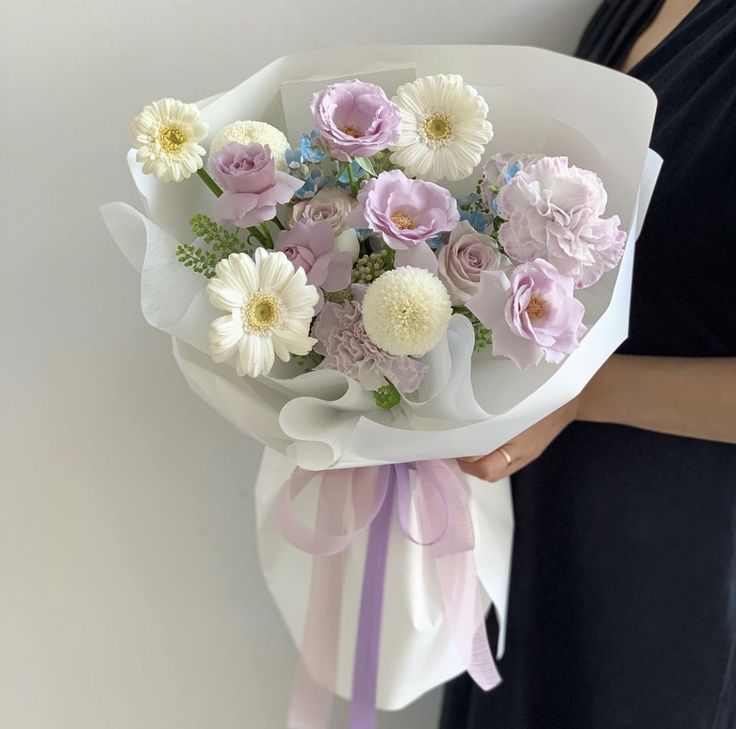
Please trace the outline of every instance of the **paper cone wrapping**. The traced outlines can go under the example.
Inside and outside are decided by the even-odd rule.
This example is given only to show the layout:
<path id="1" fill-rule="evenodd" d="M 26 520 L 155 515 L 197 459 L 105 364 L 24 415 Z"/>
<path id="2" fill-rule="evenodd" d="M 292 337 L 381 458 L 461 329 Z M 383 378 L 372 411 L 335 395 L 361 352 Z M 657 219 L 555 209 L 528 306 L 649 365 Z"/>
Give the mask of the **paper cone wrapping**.
<path id="1" fill-rule="evenodd" d="M 316 470 L 486 454 L 575 397 L 627 336 L 634 249 L 662 160 L 648 148 L 657 103 L 653 92 L 639 81 L 608 69 L 540 49 L 497 46 L 389 46 L 354 49 L 327 49 L 279 58 L 232 90 L 199 103 L 211 137 L 223 126 L 238 119 L 261 119 L 287 131 L 292 144 L 298 143 L 310 94 L 329 80 L 359 77 L 382 85 L 390 97 L 399 82 L 427 74 L 458 73 L 487 99 L 495 134 L 486 154 L 509 152 L 567 156 L 572 164 L 597 172 L 608 192 L 606 215 L 618 214 L 629 238 L 621 264 L 592 287 L 576 293 L 587 309 L 584 323 L 590 328 L 578 348 L 559 365 L 543 364 L 526 372 L 484 350 L 473 356 L 474 335 L 468 319 L 453 315 L 445 340 L 423 358 L 430 368 L 419 390 L 389 412 L 375 407 L 372 394 L 336 371 L 301 373 L 289 364 L 277 367 L 269 377 L 238 378 L 232 366 L 212 363 L 207 346 L 208 324 L 221 314 L 207 302 L 205 278 L 177 262 L 176 244 L 193 240 L 188 221 L 194 213 L 211 210 L 211 192 L 195 177 L 178 184 L 165 184 L 143 174 L 131 151 L 128 160 L 145 212 L 117 202 L 101 209 L 112 236 L 141 275 L 141 306 L 147 322 L 172 336 L 175 359 L 191 388 L 242 432 L 267 446 L 256 489 L 261 559 L 267 582 L 294 639 L 300 641 L 308 593 L 309 557 L 285 543 L 273 523 L 274 497 L 294 466 Z M 462 670 L 445 630 L 437 597 L 420 548 L 396 533 L 390 545 L 378 698 L 380 708 L 398 708 Z M 478 577 L 500 616 L 503 640 L 513 521 L 508 481 L 493 486 L 471 479 Z M 338 693 L 349 697 L 357 604 L 365 545 L 357 542 L 347 558 Z M 457 194 L 469 192 L 481 173 L 450 187 Z"/>

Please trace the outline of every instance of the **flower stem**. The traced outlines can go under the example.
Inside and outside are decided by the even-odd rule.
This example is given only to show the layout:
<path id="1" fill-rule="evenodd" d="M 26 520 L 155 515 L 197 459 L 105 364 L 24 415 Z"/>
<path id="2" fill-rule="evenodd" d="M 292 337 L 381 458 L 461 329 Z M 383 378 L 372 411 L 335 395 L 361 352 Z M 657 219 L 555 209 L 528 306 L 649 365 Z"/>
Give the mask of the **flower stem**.
<path id="1" fill-rule="evenodd" d="M 347 161 L 347 172 L 352 196 L 357 198 L 358 187 L 352 167 L 352 161 Z"/>
<path id="2" fill-rule="evenodd" d="M 273 221 L 279 229 L 279 230 L 283 231 L 287 229 L 285 227 L 283 224 L 278 217 L 279 216 L 273 217 Z"/>
<path id="3" fill-rule="evenodd" d="M 262 233 L 264 240 L 263 245 L 265 248 L 272 249 L 274 248 L 274 242 L 266 223 L 265 222 L 261 224 Z"/>
<path id="4" fill-rule="evenodd" d="M 216 197 L 220 197 L 222 195 L 222 191 L 217 184 L 207 172 L 203 167 L 197 170 L 198 177 L 199 176 Z"/>
<path id="5" fill-rule="evenodd" d="M 385 261 L 384 268 L 387 270 L 394 268 L 394 262 L 395 252 L 392 248 L 388 247 L 385 250 Z"/>

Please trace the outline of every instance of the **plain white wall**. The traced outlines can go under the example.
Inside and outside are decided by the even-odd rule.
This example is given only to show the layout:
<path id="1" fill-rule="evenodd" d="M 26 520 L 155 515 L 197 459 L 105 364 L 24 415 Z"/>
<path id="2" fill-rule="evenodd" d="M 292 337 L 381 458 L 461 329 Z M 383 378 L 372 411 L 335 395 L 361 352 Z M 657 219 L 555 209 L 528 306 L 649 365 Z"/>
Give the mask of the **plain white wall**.
<path id="1" fill-rule="evenodd" d="M 6 2 L 0 8 L 0 79 L 3 104 L 0 191 L 2 354 L 0 369 L 0 727 L 4 729 L 227 729 L 283 727 L 294 653 L 257 568 L 251 491 L 260 448 L 243 439 L 187 389 L 170 354 L 169 339 L 145 325 L 139 311 L 137 276 L 107 236 L 97 212 L 97 204 L 114 199 L 135 200 L 123 159 L 129 143 L 128 119 L 148 102 L 165 94 L 191 101 L 230 87 L 278 55 L 315 46 L 369 43 L 527 43 L 569 52 L 597 0 L 475 0 L 463 3 L 431 1 L 255 0 L 71 0 Z M 398 715 L 384 715 L 381 727 L 432 729 L 440 694 L 435 693 Z"/>

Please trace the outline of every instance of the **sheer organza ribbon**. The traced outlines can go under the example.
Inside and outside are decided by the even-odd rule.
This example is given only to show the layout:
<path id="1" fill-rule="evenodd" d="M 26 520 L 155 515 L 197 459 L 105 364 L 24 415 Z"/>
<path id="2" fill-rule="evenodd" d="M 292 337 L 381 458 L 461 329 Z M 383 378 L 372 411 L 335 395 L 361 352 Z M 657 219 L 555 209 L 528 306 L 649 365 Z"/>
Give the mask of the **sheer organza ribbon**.
<path id="1" fill-rule="evenodd" d="M 277 503 L 276 520 L 284 536 L 295 547 L 314 556 L 310 592 L 299 665 L 289 714 L 289 729 L 327 729 L 333 693 L 328 689 L 336 687 L 345 552 L 359 535 L 368 530 L 368 536 L 354 659 L 350 721 L 350 729 L 374 729 L 384 588 L 392 515 L 396 509 L 401 530 L 408 540 L 427 549 L 433 560 L 446 622 L 464 666 L 479 686 L 487 691 L 501 682 L 486 636 L 480 586 L 474 562 L 474 538 L 469 506 L 469 486 L 453 462 L 434 460 L 362 468 L 315 472 L 296 469 L 282 488 Z M 318 490 L 315 526 L 311 526 L 300 518 L 295 502 L 302 492 L 316 482 Z"/>

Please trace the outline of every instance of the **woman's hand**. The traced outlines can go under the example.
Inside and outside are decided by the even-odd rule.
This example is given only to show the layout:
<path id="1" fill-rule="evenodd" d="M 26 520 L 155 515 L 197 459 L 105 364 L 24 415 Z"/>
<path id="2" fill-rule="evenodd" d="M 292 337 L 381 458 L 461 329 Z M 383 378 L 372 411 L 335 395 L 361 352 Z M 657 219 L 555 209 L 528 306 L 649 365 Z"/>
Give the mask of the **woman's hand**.
<path id="1" fill-rule="evenodd" d="M 484 456 L 457 458 L 460 468 L 467 474 L 489 481 L 494 482 L 511 475 L 539 457 L 560 432 L 578 417 L 580 406 L 580 395 L 514 438 L 500 448 Z"/>
<path id="2" fill-rule="evenodd" d="M 686 358 L 613 355 L 602 367 L 578 397 L 488 455 L 457 459 L 461 469 L 469 474 L 492 482 L 511 475 L 537 458 L 567 425 L 576 420 L 624 425 L 675 435 L 736 444 L 736 357 L 710 358 Z"/>

